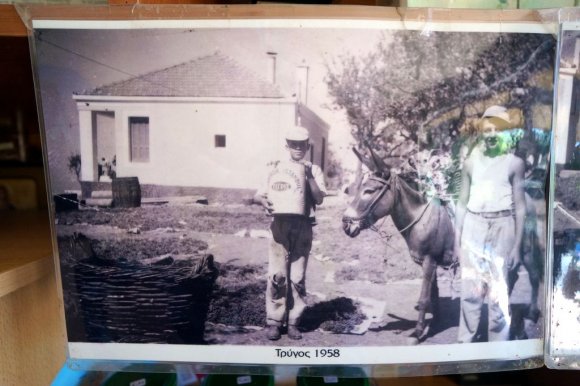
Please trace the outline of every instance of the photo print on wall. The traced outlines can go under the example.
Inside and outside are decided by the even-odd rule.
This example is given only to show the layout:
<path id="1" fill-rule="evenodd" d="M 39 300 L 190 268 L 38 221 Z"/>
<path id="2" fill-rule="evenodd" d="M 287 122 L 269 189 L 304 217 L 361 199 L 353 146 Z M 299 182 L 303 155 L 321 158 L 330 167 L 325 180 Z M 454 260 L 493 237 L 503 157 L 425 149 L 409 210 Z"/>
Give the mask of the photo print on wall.
<path id="1" fill-rule="evenodd" d="M 311 20 L 260 20 L 232 21 L 126 22 L 34 21 L 34 42 L 57 246 L 71 358 L 291 364 L 414 363 L 540 357 L 543 352 L 543 292 L 546 220 L 545 185 L 550 148 L 555 39 L 541 24 L 467 25 L 425 31 L 410 24 L 363 21 L 345 23 Z"/>

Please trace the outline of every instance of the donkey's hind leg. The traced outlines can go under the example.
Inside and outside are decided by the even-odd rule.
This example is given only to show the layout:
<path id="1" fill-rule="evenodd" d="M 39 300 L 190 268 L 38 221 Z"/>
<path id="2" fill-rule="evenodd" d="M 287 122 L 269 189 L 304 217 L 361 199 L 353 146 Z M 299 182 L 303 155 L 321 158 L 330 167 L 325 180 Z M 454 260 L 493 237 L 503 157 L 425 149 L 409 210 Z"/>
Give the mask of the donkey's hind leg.
<path id="1" fill-rule="evenodd" d="M 440 311 L 439 308 L 439 296 L 438 281 L 437 279 L 436 268 L 432 282 L 432 286 L 430 300 L 430 308 L 432 315 L 432 319 L 430 325 L 431 331 L 439 322 Z"/>
<path id="2" fill-rule="evenodd" d="M 531 291 L 530 306 L 527 315 L 524 316 L 531 320 L 536 324 L 541 314 L 538 304 L 539 287 L 542 279 L 542 270 L 533 252 L 531 252 L 524 254 L 523 263 L 528 273 L 530 283 L 531 287 Z"/>
<path id="3" fill-rule="evenodd" d="M 423 274 L 421 292 L 417 307 L 419 312 L 418 319 L 414 332 L 409 336 L 409 344 L 417 344 L 426 337 L 428 331 L 425 317 L 428 310 L 432 309 L 432 306 L 437 307 L 436 302 L 432 305 L 432 293 L 434 288 L 438 294 L 438 289 L 435 283 L 434 287 L 433 283 L 436 279 L 436 268 L 437 266 L 435 260 L 430 256 L 425 256 L 422 266 L 423 270 Z"/>
<path id="4" fill-rule="evenodd" d="M 523 242 L 524 246 L 523 251 L 522 262 L 528 273 L 531 289 L 531 296 L 529 309 L 525 317 L 536 323 L 541 315 L 541 312 L 538 303 L 539 288 L 544 275 L 544 264 L 543 259 L 545 252 L 545 242 L 543 238 L 545 231 L 545 204 L 544 199 L 537 200 L 533 200 L 526 194 L 527 219 L 524 228 L 524 238 Z"/>

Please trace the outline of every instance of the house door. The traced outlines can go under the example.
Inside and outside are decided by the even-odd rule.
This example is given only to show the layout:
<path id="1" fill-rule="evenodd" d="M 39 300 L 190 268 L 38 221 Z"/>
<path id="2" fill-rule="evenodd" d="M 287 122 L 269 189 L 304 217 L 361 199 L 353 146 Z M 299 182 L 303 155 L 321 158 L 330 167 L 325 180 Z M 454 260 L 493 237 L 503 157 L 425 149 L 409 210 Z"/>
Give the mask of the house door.
<path id="1" fill-rule="evenodd" d="M 95 181 L 107 182 L 111 182 L 111 177 L 115 175 L 116 171 L 115 131 L 115 116 L 114 112 L 103 112 L 93 112 L 93 160 Z"/>

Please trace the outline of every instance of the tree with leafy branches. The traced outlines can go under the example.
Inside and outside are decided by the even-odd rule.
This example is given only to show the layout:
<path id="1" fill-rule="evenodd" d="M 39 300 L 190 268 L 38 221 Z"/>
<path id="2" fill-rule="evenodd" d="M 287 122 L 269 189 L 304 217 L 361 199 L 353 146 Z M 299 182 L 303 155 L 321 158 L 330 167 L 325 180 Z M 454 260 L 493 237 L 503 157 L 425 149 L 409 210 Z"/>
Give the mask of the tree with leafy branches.
<path id="1" fill-rule="evenodd" d="M 533 34 L 517 34 L 437 32 L 426 34 L 420 31 L 397 31 L 384 36 L 373 51 L 363 56 L 346 55 L 328 65 L 326 82 L 335 109 L 345 113 L 356 145 L 362 149 L 372 147 L 385 158 L 407 157 L 423 149 L 436 149 L 448 152 L 461 134 L 460 129 L 470 117 L 479 116 L 488 105 L 498 104 L 523 110 L 525 124 L 530 125 L 533 106 L 537 104 L 551 105 L 552 96 L 551 83 L 555 41 L 551 35 Z"/>

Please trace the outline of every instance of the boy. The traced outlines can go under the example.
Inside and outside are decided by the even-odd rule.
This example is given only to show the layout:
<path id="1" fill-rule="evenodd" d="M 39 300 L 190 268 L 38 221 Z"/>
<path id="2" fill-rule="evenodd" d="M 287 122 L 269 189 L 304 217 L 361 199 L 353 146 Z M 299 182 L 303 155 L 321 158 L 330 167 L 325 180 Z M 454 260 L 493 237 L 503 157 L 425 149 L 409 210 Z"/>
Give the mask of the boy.
<path id="1" fill-rule="evenodd" d="M 303 159 L 310 148 L 308 131 L 304 128 L 296 126 L 286 132 L 286 149 L 289 154 L 289 159 L 272 163 L 272 169 L 268 175 L 267 188 L 257 192 L 253 200 L 262 205 L 273 217 L 271 225 L 272 239 L 270 243 L 266 303 L 267 323 L 266 334 L 269 340 L 280 340 L 283 325 L 287 323 L 287 334 L 290 339 L 297 340 L 303 338 L 297 327 L 299 320 L 306 305 L 305 273 L 313 236 L 312 230 L 313 224 L 310 213 L 314 205 L 320 205 L 325 195 L 325 189 L 322 171 L 319 167 Z"/>
<path id="2" fill-rule="evenodd" d="M 510 318 L 509 309 L 508 276 L 517 270 L 521 261 L 521 252 L 525 215 L 524 175 L 525 167 L 523 160 L 508 152 L 503 145 L 499 132 L 513 127 L 508 111 L 503 106 L 492 106 L 485 111 L 479 124 L 479 143 L 473 150 L 465 162 L 462 173 L 462 184 L 457 208 L 455 252 L 460 260 L 462 272 L 461 308 L 458 338 L 459 343 L 469 343 L 475 341 L 485 297 L 487 296 L 489 317 L 488 341 L 503 341 L 509 339 Z"/>

